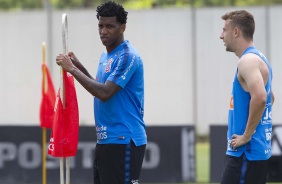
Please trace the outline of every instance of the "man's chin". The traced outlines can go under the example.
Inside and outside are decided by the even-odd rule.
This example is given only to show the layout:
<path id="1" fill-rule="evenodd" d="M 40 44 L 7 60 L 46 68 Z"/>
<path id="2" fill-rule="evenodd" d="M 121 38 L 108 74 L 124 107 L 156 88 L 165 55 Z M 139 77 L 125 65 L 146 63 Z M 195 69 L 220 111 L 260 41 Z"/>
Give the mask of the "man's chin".
<path id="1" fill-rule="evenodd" d="M 105 39 L 100 39 L 103 45 L 106 46 L 110 44 L 108 44 L 109 42 Z"/>
<path id="2" fill-rule="evenodd" d="M 105 46 L 108 44 L 106 42 L 101 40 L 102 44 Z"/>

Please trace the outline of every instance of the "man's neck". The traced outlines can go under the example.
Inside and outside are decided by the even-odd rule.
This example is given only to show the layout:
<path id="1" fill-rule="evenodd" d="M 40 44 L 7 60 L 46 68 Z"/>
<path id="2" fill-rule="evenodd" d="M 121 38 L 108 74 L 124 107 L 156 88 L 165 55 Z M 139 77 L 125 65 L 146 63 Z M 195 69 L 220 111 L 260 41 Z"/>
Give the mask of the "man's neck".
<path id="1" fill-rule="evenodd" d="M 122 35 L 121 39 L 120 39 L 115 43 L 116 44 L 109 47 L 106 47 L 107 53 L 110 53 L 111 52 L 116 48 L 123 42 L 124 42 L 124 38 Z"/>
<path id="2" fill-rule="evenodd" d="M 246 49 L 250 47 L 250 46 L 254 46 L 253 41 L 243 41 L 239 44 L 238 45 L 238 46 L 235 52 L 234 52 L 236 56 L 240 58 Z"/>

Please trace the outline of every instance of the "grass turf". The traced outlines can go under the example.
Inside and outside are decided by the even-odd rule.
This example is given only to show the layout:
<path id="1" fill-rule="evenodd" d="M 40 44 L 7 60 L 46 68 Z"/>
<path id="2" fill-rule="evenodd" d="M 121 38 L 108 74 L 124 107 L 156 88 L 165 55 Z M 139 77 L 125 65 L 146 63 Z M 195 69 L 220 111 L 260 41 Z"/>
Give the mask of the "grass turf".
<path id="1" fill-rule="evenodd" d="M 207 184 L 209 183 L 210 165 L 210 146 L 208 142 L 201 142 L 196 144 L 196 180 L 198 184 Z M 269 184 L 282 184 L 281 182 L 277 182 L 275 183 L 266 183 Z M 195 183 L 188 183 L 191 184 L 197 184 Z"/>
<path id="2" fill-rule="evenodd" d="M 209 157 L 210 153 L 209 151 L 210 149 L 208 141 L 203 143 L 197 143 L 196 146 L 196 181 L 199 183 L 208 183 L 209 179 L 209 170 L 210 166 Z"/>

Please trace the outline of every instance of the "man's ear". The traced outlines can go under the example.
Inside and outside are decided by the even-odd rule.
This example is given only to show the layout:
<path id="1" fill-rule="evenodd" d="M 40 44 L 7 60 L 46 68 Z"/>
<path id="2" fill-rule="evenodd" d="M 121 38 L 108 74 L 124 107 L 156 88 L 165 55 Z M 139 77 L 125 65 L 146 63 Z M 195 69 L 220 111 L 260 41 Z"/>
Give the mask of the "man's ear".
<path id="1" fill-rule="evenodd" d="M 124 32 L 126 28 L 126 24 L 121 24 L 121 33 L 123 33 Z"/>
<path id="2" fill-rule="evenodd" d="M 237 38 L 238 37 L 240 33 L 240 29 L 237 27 L 234 28 L 234 33 L 233 33 L 235 38 Z"/>

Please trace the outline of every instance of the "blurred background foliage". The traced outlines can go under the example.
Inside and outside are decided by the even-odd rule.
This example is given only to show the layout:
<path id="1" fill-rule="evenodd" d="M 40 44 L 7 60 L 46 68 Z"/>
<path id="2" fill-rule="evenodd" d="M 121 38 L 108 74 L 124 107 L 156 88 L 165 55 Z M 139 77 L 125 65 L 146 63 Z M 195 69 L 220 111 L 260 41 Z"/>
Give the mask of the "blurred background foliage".
<path id="1" fill-rule="evenodd" d="M 252 6 L 271 5 L 282 4 L 282 0 L 114 0 L 116 2 L 123 5 L 127 9 L 140 9 L 163 8 L 171 8 L 175 7 L 180 8 L 185 8 L 193 6 L 196 7 L 231 6 Z M 58 9 L 78 9 L 87 8 L 89 9 L 97 7 L 99 4 L 109 1 L 107 0 L 0 0 L 0 11 L 29 10 L 42 9 L 47 6 L 45 5 L 49 5 L 53 8 Z"/>

